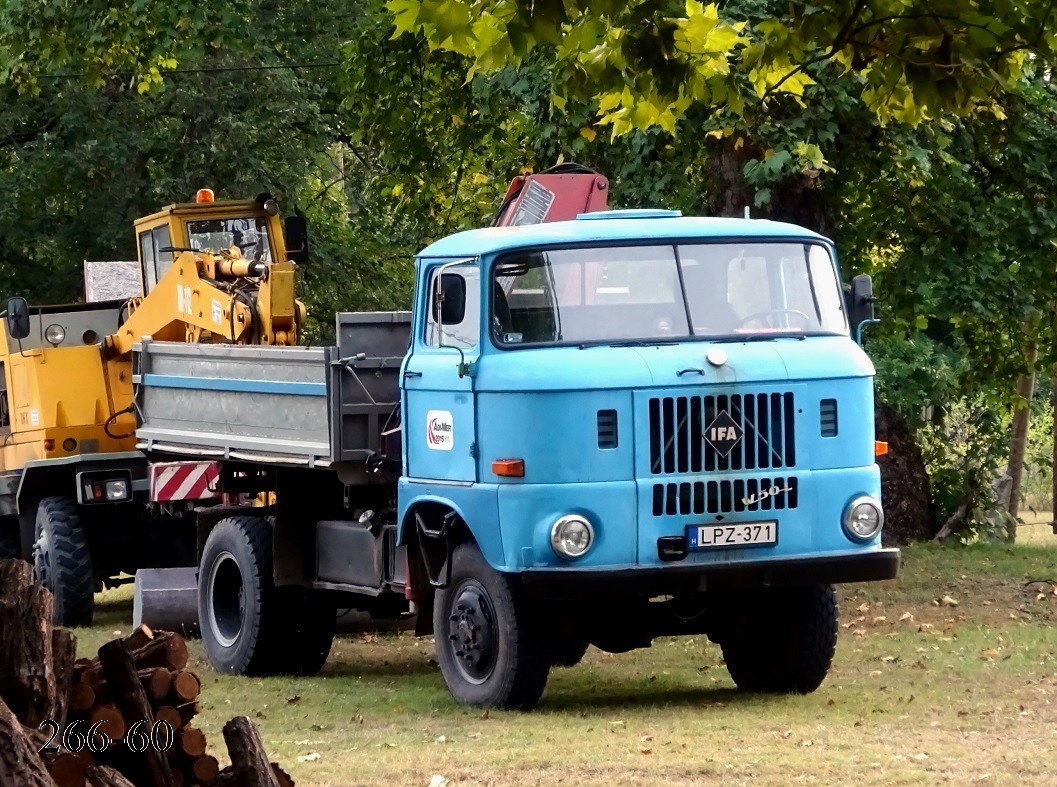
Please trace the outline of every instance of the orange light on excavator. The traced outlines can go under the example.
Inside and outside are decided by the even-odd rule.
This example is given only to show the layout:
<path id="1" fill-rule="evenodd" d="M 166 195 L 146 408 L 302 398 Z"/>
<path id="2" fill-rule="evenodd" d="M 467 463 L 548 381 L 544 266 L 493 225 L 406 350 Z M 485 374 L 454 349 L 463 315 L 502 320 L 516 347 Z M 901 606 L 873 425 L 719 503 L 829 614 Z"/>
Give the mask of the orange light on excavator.
<path id="1" fill-rule="evenodd" d="M 206 188 L 202 188 L 197 191 L 195 201 L 197 203 L 214 203 L 214 193 L 212 189 Z"/>
<path id="2" fill-rule="evenodd" d="M 875 457 L 880 457 L 888 454 L 889 450 L 888 442 L 884 441 L 875 441 L 874 446 L 875 453 Z"/>

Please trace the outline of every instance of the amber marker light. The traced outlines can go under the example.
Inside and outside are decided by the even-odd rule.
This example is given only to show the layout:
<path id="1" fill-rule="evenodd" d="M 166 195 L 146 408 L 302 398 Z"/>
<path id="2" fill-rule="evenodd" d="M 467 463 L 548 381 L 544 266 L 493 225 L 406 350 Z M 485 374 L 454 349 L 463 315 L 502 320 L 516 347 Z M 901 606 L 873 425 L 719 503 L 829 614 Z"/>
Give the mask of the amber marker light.
<path id="1" fill-rule="evenodd" d="M 506 477 L 524 477 L 525 471 L 525 464 L 523 459 L 497 459 L 492 462 L 492 470 L 497 476 Z"/>
<path id="2" fill-rule="evenodd" d="M 875 457 L 884 456 L 888 454 L 889 448 L 888 442 L 884 441 L 875 441 L 874 447 L 875 453 Z"/>
<path id="3" fill-rule="evenodd" d="M 214 203 L 214 193 L 212 189 L 202 188 L 197 191 L 195 199 L 196 203 Z"/>

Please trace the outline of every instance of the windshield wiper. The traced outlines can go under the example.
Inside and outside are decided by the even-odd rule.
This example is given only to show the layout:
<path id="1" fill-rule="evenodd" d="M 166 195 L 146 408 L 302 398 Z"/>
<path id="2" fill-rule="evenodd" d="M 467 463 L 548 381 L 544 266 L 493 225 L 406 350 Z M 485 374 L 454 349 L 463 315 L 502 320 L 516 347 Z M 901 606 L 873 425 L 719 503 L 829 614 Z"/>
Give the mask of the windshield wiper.
<path id="1" fill-rule="evenodd" d="M 790 338 L 800 340 L 806 339 L 807 333 L 782 333 L 780 334 L 761 334 L 739 335 L 735 341 L 750 342 L 756 342 Z"/>
<path id="2" fill-rule="evenodd" d="M 579 349 L 584 349 L 601 346 L 610 347 L 630 347 L 653 346 L 671 346 L 679 343 L 674 340 L 631 339 L 629 340 L 600 340 L 582 343 L 579 345 Z"/>

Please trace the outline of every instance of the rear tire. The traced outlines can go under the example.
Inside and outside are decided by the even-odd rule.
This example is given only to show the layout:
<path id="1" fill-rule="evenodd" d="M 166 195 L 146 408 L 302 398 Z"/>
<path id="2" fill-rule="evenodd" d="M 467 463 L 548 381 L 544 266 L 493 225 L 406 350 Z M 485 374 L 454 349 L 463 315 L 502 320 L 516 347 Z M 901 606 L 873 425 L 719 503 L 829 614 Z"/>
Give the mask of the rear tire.
<path id="1" fill-rule="evenodd" d="M 729 673 L 739 689 L 746 691 L 807 694 L 816 690 L 826 677 L 834 656 L 838 629 L 838 611 L 835 590 L 831 584 L 807 587 L 774 589 L 753 594 L 734 612 L 730 627 L 720 642 Z"/>
<path id="2" fill-rule="evenodd" d="M 216 671 L 248 675 L 293 674 L 307 675 L 316 673 L 326 661 L 334 635 L 334 610 L 315 603 L 310 593 L 301 588 L 275 587 L 272 580 L 272 525 L 264 519 L 246 516 L 226 518 L 215 526 L 206 541 L 199 569 L 199 621 L 207 657 Z"/>
<path id="3" fill-rule="evenodd" d="M 437 660 L 450 693 L 459 702 L 467 705 L 527 710 L 535 706 L 544 691 L 551 664 L 549 644 L 535 616 L 531 603 L 519 591 L 509 576 L 493 570 L 474 543 L 466 543 L 455 548 L 451 557 L 451 580 L 448 587 L 438 591 L 433 605 Z"/>
<path id="4" fill-rule="evenodd" d="M 91 624 L 93 617 L 95 584 L 90 550 L 76 501 L 62 497 L 47 497 L 40 502 L 36 516 L 36 540 L 33 546 L 33 568 L 35 581 L 50 590 L 54 596 L 53 621 L 57 626 L 86 626 Z"/>

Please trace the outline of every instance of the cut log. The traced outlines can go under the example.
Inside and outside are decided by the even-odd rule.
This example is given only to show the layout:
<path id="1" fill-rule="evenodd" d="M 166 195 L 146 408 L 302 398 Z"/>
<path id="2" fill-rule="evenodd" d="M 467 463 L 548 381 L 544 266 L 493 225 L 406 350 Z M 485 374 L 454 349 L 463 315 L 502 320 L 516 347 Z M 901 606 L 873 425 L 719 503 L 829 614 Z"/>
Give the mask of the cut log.
<path id="1" fill-rule="evenodd" d="M 172 674 L 172 688 L 174 696 L 179 700 L 178 704 L 189 702 L 194 700 L 199 696 L 201 689 L 201 684 L 199 678 L 192 672 L 185 670 L 181 670 Z"/>
<path id="2" fill-rule="evenodd" d="M 167 667 L 157 667 L 144 670 L 140 670 L 138 674 L 149 696 L 154 700 L 163 700 L 169 693 L 172 686 L 172 673 Z"/>
<path id="3" fill-rule="evenodd" d="M 183 725 L 189 724 L 195 716 L 201 713 L 202 707 L 198 701 L 183 704 L 177 707 Z"/>
<path id="4" fill-rule="evenodd" d="M 87 768 L 87 782 L 90 787 L 136 787 L 123 774 L 111 767 L 103 765 L 96 765 Z"/>
<path id="5" fill-rule="evenodd" d="M 65 728 L 70 698 L 74 664 L 76 656 L 76 637 L 67 629 L 57 628 L 52 630 L 53 671 L 55 686 L 55 703 L 48 717 L 57 722 L 61 728 Z"/>
<path id="6" fill-rule="evenodd" d="M 70 688 L 68 696 L 68 706 L 71 711 L 76 712 L 81 712 L 86 711 L 94 705 L 96 700 L 96 693 L 92 687 L 83 683 L 74 683 Z"/>
<path id="7" fill-rule="evenodd" d="M 86 772 L 92 762 L 80 755 L 68 752 L 62 752 L 49 767 L 48 770 L 57 787 L 84 787 L 86 783 Z"/>
<path id="8" fill-rule="evenodd" d="M 295 787 L 295 783 L 292 777 L 288 774 L 276 763 L 270 763 L 273 772 L 280 787 Z"/>
<path id="9" fill-rule="evenodd" d="M 52 628 L 53 597 L 49 591 L 37 584 L 20 587 L 13 597 L 4 597 L 0 618 L 4 621 L 3 654 L 0 664 L 0 695 L 21 722 L 28 727 L 37 728 L 53 711 L 56 704 L 55 676 L 53 671 Z M 6 582 L 21 581 L 25 572 L 9 571 Z"/>
<path id="10" fill-rule="evenodd" d="M 269 762 L 258 731 L 254 724 L 247 717 L 242 716 L 231 719 L 222 729 L 233 768 L 239 784 L 243 787 L 279 787 Z"/>
<path id="11" fill-rule="evenodd" d="M 141 648 L 137 649 L 132 655 L 137 668 L 142 669 L 153 667 L 165 667 L 171 670 L 181 670 L 186 667 L 189 657 L 188 649 L 184 638 L 178 634 L 171 632 L 164 632 L 156 631 L 153 639 Z"/>
<path id="12" fill-rule="evenodd" d="M 178 738 L 179 742 L 178 747 L 180 751 L 192 758 L 198 757 L 204 755 L 206 751 L 206 741 L 205 734 L 200 730 L 190 727 L 186 727 L 179 732 Z"/>
<path id="13" fill-rule="evenodd" d="M 217 759 L 210 755 L 203 755 L 195 759 L 192 764 L 190 770 L 191 774 L 196 781 L 206 785 L 213 784 L 216 780 L 219 773 L 219 765 Z"/>
<path id="14" fill-rule="evenodd" d="M 95 666 L 90 659 L 87 665 L 81 665 L 75 664 L 74 675 L 75 682 L 80 682 L 93 688 L 97 687 L 102 681 L 101 673 L 96 665 Z"/>
<path id="15" fill-rule="evenodd" d="M 32 568 L 30 564 L 24 561 L 15 559 L 0 560 L 0 599 L 7 599 L 14 598 L 20 588 L 32 585 Z"/>
<path id="16" fill-rule="evenodd" d="M 155 717 L 135 668 L 132 656 L 124 639 L 105 643 L 99 650 L 99 658 L 104 676 L 126 721 L 132 725 L 142 720 L 148 731 L 153 727 Z M 138 755 L 143 776 L 142 787 L 174 787 L 169 762 L 162 752 L 149 746 Z M 150 647 L 158 640 L 155 639 L 145 647 Z"/>
<path id="17" fill-rule="evenodd" d="M 128 730 L 128 725 L 124 715 L 115 704 L 109 703 L 92 708 L 87 719 L 89 729 L 99 723 L 99 729 L 114 741 L 122 739 Z"/>
<path id="18" fill-rule="evenodd" d="M 159 722 L 164 721 L 171 725 L 174 734 L 178 732 L 184 724 L 183 719 L 179 710 L 171 706 L 160 706 L 154 710 L 154 719 Z"/>
<path id="19" fill-rule="evenodd" d="M 135 651 L 141 648 L 154 639 L 154 633 L 152 629 L 146 625 L 141 624 L 125 639 L 130 651 Z"/>
<path id="20" fill-rule="evenodd" d="M 26 734 L 17 718 L 4 702 L 0 699 L 0 785 L 16 787 L 55 787 L 55 783 L 51 778 L 37 752 L 37 748 Z"/>

